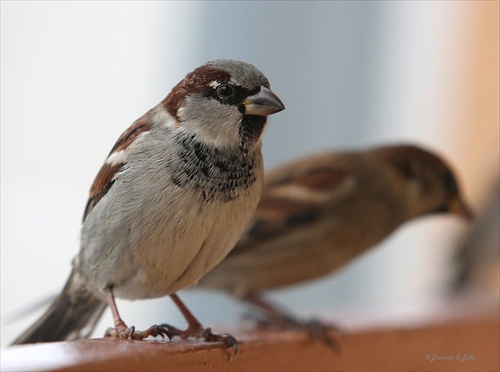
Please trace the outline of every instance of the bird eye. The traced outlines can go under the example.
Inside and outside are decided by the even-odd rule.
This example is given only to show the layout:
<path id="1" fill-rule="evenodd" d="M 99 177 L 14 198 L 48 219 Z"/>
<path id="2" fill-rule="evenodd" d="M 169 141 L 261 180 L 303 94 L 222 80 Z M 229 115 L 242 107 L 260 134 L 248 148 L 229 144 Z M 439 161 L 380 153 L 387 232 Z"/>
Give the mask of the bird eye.
<path id="1" fill-rule="evenodd" d="M 234 92 L 234 90 L 232 86 L 228 84 L 220 84 L 216 89 L 217 94 L 222 98 L 228 98 L 232 96 Z"/>

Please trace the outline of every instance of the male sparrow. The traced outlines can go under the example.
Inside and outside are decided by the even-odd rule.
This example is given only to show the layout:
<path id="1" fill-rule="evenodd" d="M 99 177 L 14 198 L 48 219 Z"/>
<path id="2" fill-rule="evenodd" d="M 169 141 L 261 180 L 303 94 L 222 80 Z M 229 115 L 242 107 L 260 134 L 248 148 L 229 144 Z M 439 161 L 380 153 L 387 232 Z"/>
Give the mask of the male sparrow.
<path id="1" fill-rule="evenodd" d="M 363 253 L 386 237 L 406 221 L 424 215 L 449 212 L 468 217 L 472 216 L 461 198 L 457 182 L 449 167 L 436 155 L 415 146 L 401 145 L 381 147 L 359 152 L 330 152 L 304 158 L 284 165 L 266 174 L 262 196 L 253 219 L 236 246 L 224 260 L 198 282 L 200 288 L 222 289 L 264 310 L 271 323 L 301 328 L 304 324 L 261 299 L 261 292 L 266 289 L 281 287 L 317 278 L 337 270 Z"/>
<path id="2" fill-rule="evenodd" d="M 73 269 L 64 289 L 41 318 L 18 338 L 14 344 L 76 339 L 88 336 L 107 305 L 111 308 L 115 325 L 105 334 L 121 338 L 141 339 L 151 336 L 203 337 L 207 340 L 222 340 L 236 346 L 234 339 L 228 335 L 214 335 L 200 324 L 178 298 L 175 292 L 196 282 L 226 256 L 234 246 L 252 217 L 260 197 L 263 180 L 263 163 L 260 138 L 266 124 L 267 116 L 285 109 L 282 103 L 270 89 L 268 79 L 255 67 L 242 61 L 219 60 L 209 62 L 190 73 L 172 89 L 165 99 L 132 124 L 118 139 L 92 185 L 83 220 L 80 251 L 73 261 Z M 126 325 L 118 313 L 114 296 L 131 300 L 162 297 L 170 295 L 188 321 L 190 327 L 184 332 L 169 326 L 153 326 L 142 332 Z"/>

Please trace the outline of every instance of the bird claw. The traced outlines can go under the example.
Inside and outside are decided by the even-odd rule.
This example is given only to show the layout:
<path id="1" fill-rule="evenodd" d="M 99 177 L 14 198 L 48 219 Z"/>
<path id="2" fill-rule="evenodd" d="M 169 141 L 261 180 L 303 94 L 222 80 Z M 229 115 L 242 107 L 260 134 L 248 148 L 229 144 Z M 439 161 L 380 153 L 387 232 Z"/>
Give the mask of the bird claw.
<path id="1" fill-rule="evenodd" d="M 135 326 L 128 327 L 124 327 L 108 328 L 105 333 L 105 337 L 112 337 L 122 339 L 128 339 L 141 340 L 145 339 L 149 337 L 154 337 L 161 336 L 162 338 L 167 337 L 170 339 L 172 338 L 168 330 L 161 326 L 153 325 L 144 331 L 135 331 Z"/>
<path id="2" fill-rule="evenodd" d="M 104 337 L 110 337 L 122 339 L 129 339 L 134 332 L 136 327 L 132 326 L 130 327 L 119 327 L 113 328 L 111 327 L 106 329 Z"/>
<path id="3" fill-rule="evenodd" d="M 314 338 L 322 340 L 326 345 L 337 350 L 340 350 L 340 344 L 338 336 L 339 332 L 338 327 L 333 324 L 326 324 L 319 321 L 313 318 L 312 320 L 302 323 L 303 328 Z"/>
<path id="4" fill-rule="evenodd" d="M 215 334 L 211 332 L 211 328 L 207 328 L 204 330 L 205 336 L 205 340 L 209 342 L 221 342 L 225 344 L 227 348 L 231 347 L 234 351 L 234 355 L 236 355 L 238 350 L 238 344 L 236 339 L 231 335 L 227 333 L 219 334 Z"/>
<path id="5" fill-rule="evenodd" d="M 235 356 L 237 354 L 238 346 L 237 340 L 231 335 L 226 333 L 221 334 L 217 334 L 213 333 L 210 327 L 206 328 L 199 327 L 195 328 L 189 327 L 185 330 L 181 330 L 170 325 L 166 324 L 161 324 L 160 327 L 166 329 L 171 338 L 178 335 L 182 339 L 193 338 L 202 339 L 208 342 L 221 342 L 228 348 L 232 348 Z"/>
<path id="6" fill-rule="evenodd" d="M 130 338 L 138 340 L 142 340 L 148 337 L 155 337 L 160 336 L 163 338 L 168 337 L 170 341 L 171 340 L 171 336 L 167 329 L 161 326 L 155 325 L 153 325 L 144 331 L 133 332 L 130 337 Z"/>

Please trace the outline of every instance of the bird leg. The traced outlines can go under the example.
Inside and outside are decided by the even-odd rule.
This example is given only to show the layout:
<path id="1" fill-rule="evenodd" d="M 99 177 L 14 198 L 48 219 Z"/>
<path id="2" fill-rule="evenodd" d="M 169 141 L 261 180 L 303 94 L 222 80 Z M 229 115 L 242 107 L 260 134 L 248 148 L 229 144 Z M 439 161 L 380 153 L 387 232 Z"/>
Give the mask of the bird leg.
<path id="1" fill-rule="evenodd" d="M 175 293 L 169 295 L 188 323 L 188 328 L 183 331 L 167 324 L 162 324 L 161 327 L 165 328 L 170 336 L 178 336 L 184 339 L 191 337 L 204 339 L 205 341 L 212 342 L 223 342 L 228 347 L 232 347 L 235 353 L 237 352 L 237 341 L 232 335 L 224 333 L 225 334 L 216 334 L 212 333 L 211 328 L 203 328 L 202 324 L 197 319 Z"/>
<path id="2" fill-rule="evenodd" d="M 243 300 L 255 306 L 264 312 L 266 319 L 257 319 L 258 326 L 265 328 L 292 329 L 299 330 L 304 330 L 310 334 L 314 338 L 320 339 L 329 346 L 336 348 L 340 345 L 336 337 L 331 336 L 332 331 L 338 333 L 338 328 L 332 324 L 325 324 L 320 321 L 315 319 L 304 321 L 296 318 L 266 301 L 265 302 L 257 292 L 250 292 L 243 297 Z"/>
<path id="3" fill-rule="evenodd" d="M 144 331 L 135 331 L 135 326 L 127 327 L 127 326 L 119 314 L 112 289 L 112 287 L 107 287 L 105 290 L 106 300 L 112 312 L 115 328 L 108 328 L 105 333 L 105 337 L 113 337 L 123 339 L 129 339 L 142 340 L 150 336 L 154 337 L 159 336 L 165 337 L 166 336 L 171 340 L 171 336 L 166 329 L 161 326 L 153 325 Z"/>

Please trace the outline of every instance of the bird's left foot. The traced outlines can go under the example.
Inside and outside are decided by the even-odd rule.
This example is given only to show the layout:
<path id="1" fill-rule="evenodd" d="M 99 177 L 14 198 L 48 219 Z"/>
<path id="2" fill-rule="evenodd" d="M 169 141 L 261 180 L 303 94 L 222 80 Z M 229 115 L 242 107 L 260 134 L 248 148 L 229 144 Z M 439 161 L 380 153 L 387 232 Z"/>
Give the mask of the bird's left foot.
<path id="1" fill-rule="evenodd" d="M 105 333 L 104 337 L 111 337 L 123 339 L 128 339 L 141 340 L 145 339 L 149 337 L 156 337 L 158 336 L 171 338 L 171 336 L 166 328 L 157 325 L 153 325 L 144 331 L 135 331 L 135 326 L 127 327 L 124 324 L 123 327 L 108 328 Z"/>
<path id="2" fill-rule="evenodd" d="M 199 324 L 195 326 L 190 326 L 185 330 L 181 330 L 165 323 L 159 326 L 166 330 L 170 337 L 178 336 L 183 339 L 192 338 L 202 339 L 208 342 L 221 342 L 225 344 L 226 348 L 232 347 L 236 355 L 238 346 L 236 339 L 231 335 L 226 333 L 218 334 L 212 333 L 211 328 L 204 328 Z"/>

